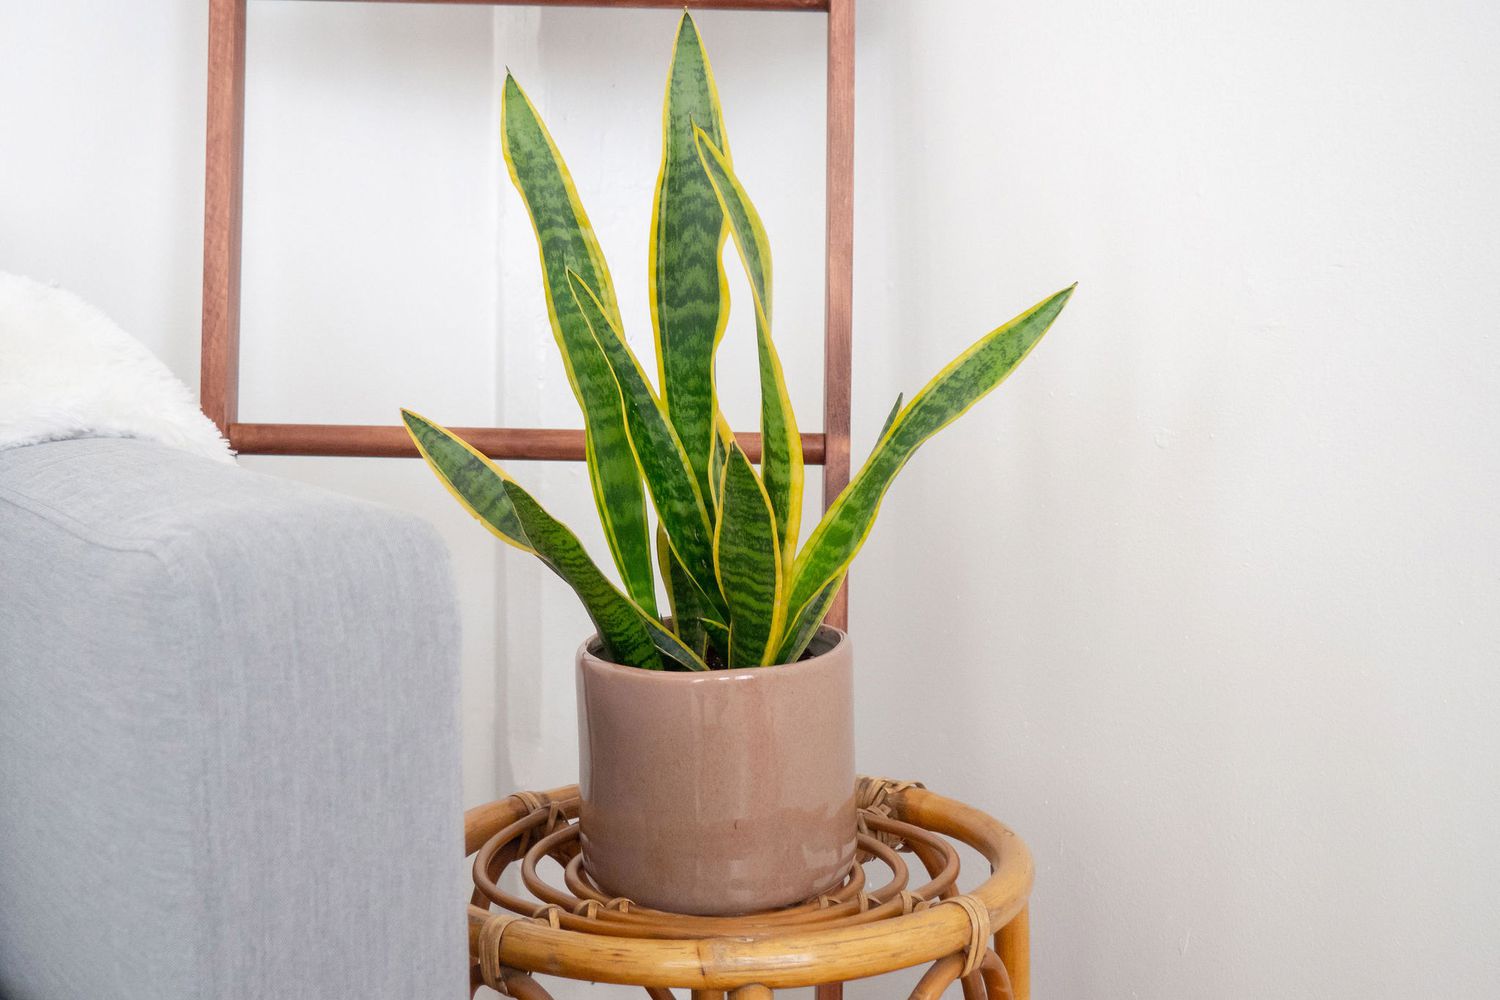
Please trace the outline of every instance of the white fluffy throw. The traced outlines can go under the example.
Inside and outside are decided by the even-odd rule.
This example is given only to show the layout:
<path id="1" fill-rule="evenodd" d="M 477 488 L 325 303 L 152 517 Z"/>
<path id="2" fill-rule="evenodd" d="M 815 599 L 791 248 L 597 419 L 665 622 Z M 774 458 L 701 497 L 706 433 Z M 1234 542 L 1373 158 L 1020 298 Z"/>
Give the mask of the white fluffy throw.
<path id="1" fill-rule="evenodd" d="M 0 450 L 66 438 L 107 436 L 151 439 L 223 462 L 233 462 L 230 448 L 198 407 L 189 390 L 153 354 L 94 307 L 73 294 L 23 277 L 0 272 Z"/>

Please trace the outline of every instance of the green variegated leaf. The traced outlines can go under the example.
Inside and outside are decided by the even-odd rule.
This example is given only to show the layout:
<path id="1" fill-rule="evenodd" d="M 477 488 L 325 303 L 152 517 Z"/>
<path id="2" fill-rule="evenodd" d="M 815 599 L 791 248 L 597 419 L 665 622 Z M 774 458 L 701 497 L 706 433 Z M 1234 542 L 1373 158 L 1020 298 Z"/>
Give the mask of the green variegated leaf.
<path id="1" fill-rule="evenodd" d="M 601 301 L 579 275 L 568 271 L 573 298 L 605 358 L 623 402 L 630 447 L 651 494 L 672 549 L 682 566 L 691 574 L 712 601 L 718 593 L 713 567 L 712 523 L 684 449 L 631 349 L 604 313 Z"/>
<path id="2" fill-rule="evenodd" d="M 481 453 L 446 429 L 409 410 L 402 409 L 402 420 L 418 451 L 446 488 L 465 509 L 501 540 L 526 552 L 535 553 L 507 495 L 505 473 Z"/>
<path id="3" fill-rule="evenodd" d="M 402 410 L 403 421 L 424 459 L 459 502 L 501 539 L 535 555 L 576 592 L 598 631 L 608 656 L 619 662 L 655 670 L 663 667 L 647 623 L 654 620 L 605 578 L 570 530 L 551 517 L 499 467 L 449 431 L 412 412 Z"/>
<path id="4" fill-rule="evenodd" d="M 884 438 L 890 429 L 901 409 L 904 399 L 904 393 L 901 393 L 893 405 L 886 418 L 876 441 Z"/>
<path id="5" fill-rule="evenodd" d="M 658 524 L 656 531 L 656 551 L 658 570 L 665 588 L 672 617 L 672 629 L 685 645 L 701 658 L 706 657 L 707 647 L 707 635 L 702 621 L 707 609 L 699 595 L 698 588 L 688 575 L 671 549 L 662 526 Z"/>
<path id="6" fill-rule="evenodd" d="M 868 534 L 886 490 L 920 444 L 954 420 L 995 387 L 1016 367 L 1052 324 L 1073 292 L 1072 287 L 1057 293 L 978 341 L 928 383 L 894 420 L 867 461 L 823 517 L 794 564 L 788 597 L 789 619 L 800 621 L 806 608 L 832 582 L 843 575 Z"/>
<path id="7" fill-rule="evenodd" d="M 718 487 L 722 477 L 723 468 L 730 442 L 734 440 L 733 434 L 722 415 L 717 415 L 717 430 L 714 436 L 710 462 L 710 506 L 716 513 L 718 505 Z"/>
<path id="8" fill-rule="evenodd" d="M 702 495 L 710 493 L 709 468 L 717 406 L 714 379 L 714 355 L 728 318 L 728 291 L 722 261 L 722 249 L 727 231 L 718 200 L 704 172 L 696 150 L 694 124 L 700 125 L 721 148 L 727 148 L 712 71 L 691 17 L 684 12 L 679 24 L 663 109 L 663 153 L 653 206 L 651 241 L 649 245 L 649 299 L 656 340 L 661 392 L 670 419 L 686 451 Z"/>
<path id="9" fill-rule="evenodd" d="M 730 632 L 727 625 L 716 620 L 704 619 L 703 626 L 709 641 L 711 649 L 718 651 L 721 662 L 727 663 Z"/>
<path id="10" fill-rule="evenodd" d="M 716 146 L 713 137 L 700 128 L 695 131 L 701 161 L 728 220 L 751 287 L 755 310 L 761 392 L 762 444 L 761 473 L 776 516 L 778 544 L 785 563 L 790 566 L 799 536 L 804 473 L 801 441 L 779 358 L 771 337 L 772 275 L 770 246 L 761 219 L 733 171 L 726 155 Z"/>
<path id="11" fill-rule="evenodd" d="M 845 574 L 840 574 L 817 594 L 814 599 L 806 604 L 798 616 L 788 622 L 774 660 L 776 664 L 792 663 L 800 658 L 815 635 L 845 579 Z"/>
<path id="12" fill-rule="evenodd" d="M 571 530 L 551 516 L 525 491 L 512 481 L 507 481 L 506 491 L 537 555 L 550 569 L 571 586 L 582 602 L 605 644 L 605 653 L 617 662 L 660 670 L 662 663 L 647 625 L 655 620 L 618 590 L 600 571 Z"/>
<path id="13" fill-rule="evenodd" d="M 729 447 L 719 488 L 720 504 L 715 537 L 715 560 L 720 586 L 729 606 L 728 667 L 767 665 L 771 661 L 782 620 L 783 567 L 779 551 L 774 513 L 766 490 L 737 442 Z"/>
<path id="14" fill-rule="evenodd" d="M 602 636 L 628 633 L 631 643 L 628 651 L 606 640 L 606 652 L 612 652 L 620 663 L 660 670 L 665 655 L 671 668 L 706 671 L 707 665 L 675 635 L 650 614 L 618 590 L 599 570 L 570 529 L 553 518 L 528 494 L 512 481 L 508 481 L 507 491 L 536 554 L 575 590 Z M 640 650 L 634 633 L 638 625 L 652 648 L 651 656 Z"/>
<path id="15" fill-rule="evenodd" d="M 598 291 L 605 313 L 618 329 L 623 329 L 607 265 L 559 151 L 530 102 L 512 77 L 507 74 L 502 97 L 504 156 L 514 183 L 525 201 L 537 236 L 550 320 L 572 388 L 584 414 L 591 482 L 606 538 L 628 592 L 636 602 L 654 615 L 655 599 L 648 525 L 640 474 L 630 454 L 624 416 L 611 373 L 571 294 L 566 270 L 573 269 Z"/>
<path id="16" fill-rule="evenodd" d="M 666 667 L 673 670 L 706 671 L 709 667 L 701 656 L 682 641 L 680 637 L 654 617 L 646 614 L 643 618 L 643 624 L 659 654 L 666 658 Z"/>

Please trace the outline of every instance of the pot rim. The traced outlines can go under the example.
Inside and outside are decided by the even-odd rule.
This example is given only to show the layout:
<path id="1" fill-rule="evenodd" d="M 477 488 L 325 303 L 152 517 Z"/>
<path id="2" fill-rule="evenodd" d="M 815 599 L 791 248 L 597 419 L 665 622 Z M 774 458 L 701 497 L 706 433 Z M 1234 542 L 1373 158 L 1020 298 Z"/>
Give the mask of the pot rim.
<path id="1" fill-rule="evenodd" d="M 740 680 L 755 676 L 775 677 L 801 673 L 824 666 L 850 646 L 848 633 L 831 625 L 821 624 L 814 638 L 825 637 L 832 639 L 832 644 L 821 653 L 786 664 L 772 664 L 761 666 L 691 671 L 652 670 L 614 662 L 598 655 L 590 649 L 600 643 L 597 631 L 586 638 L 577 650 L 576 660 L 581 667 L 586 664 L 592 668 L 628 672 L 649 683 L 702 683 L 717 680 Z"/>

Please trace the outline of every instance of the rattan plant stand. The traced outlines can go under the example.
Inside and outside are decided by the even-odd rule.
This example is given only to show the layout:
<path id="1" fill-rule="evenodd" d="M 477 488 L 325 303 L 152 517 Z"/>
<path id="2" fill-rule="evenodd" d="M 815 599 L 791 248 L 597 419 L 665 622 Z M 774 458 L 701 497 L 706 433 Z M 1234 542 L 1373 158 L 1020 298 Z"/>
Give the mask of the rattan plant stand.
<path id="1" fill-rule="evenodd" d="M 761 1000 L 779 989 L 816 986 L 820 1000 L 840 997 L 843 981 L 929 964 L 910 1000 L 934 1000 L 953 982 L 961 982 L 965 1000 L 1030 1000 L 1027 903 L 1034 876 L 1029 849 L 1010 829 L 979 810 L 911 783 L 861 777 L 857 792 L 860 809 L 859 859 L 843 884 L 821 897 L 787 909 L 733 918 L 690 916 L 646 909 L 598 891 L 582 869 L 577 830 L 578 788 L 572 785 L 546 792 L 524 792 L 472 809 L 465 815 L 466 851 L 473 858 L 474 893 L 468 911 L 472 994 L 485 986 L 521 1000 L 549 1000 L 550 995 L 534 975 L 642 986 L 653 1000 L 672 998 L 672 988 L 689 990 L 694 1000 Z M 959 887 L 960 861 L 954 841 L 973 847 L 990 865 L 989 877 L 967 893 Z M 516 865 L 528 898 L 500 888 L 501 875 Z M 548 883 L 538 865 L 549 857 L 561 867 L 561 886 Z M 916 877 L 904 858 L 917 859 Z"/>

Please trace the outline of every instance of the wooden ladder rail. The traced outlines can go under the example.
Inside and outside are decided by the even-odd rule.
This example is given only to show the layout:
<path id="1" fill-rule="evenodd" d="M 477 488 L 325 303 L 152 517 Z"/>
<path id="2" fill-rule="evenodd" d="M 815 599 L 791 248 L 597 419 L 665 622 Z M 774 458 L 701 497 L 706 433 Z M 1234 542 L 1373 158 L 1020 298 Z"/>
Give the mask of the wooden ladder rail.
<path id="1" fill-rule="evenodd" d="M 238 412 L 241 251 L 247 10 L 248 0 L 209 0 L 209 23 L 204 250 L 200 392 L 201 407 L 237 451 L 244 454 L 368 457 L 417 457 L 402 427 L 386 426 L 240 422 Z M 803 435 L 806 462 L 823 465 L 823 504 L 825 511 L 849 482 L 852 327 L 854 60 L 854 0 L 404 0 L 408 2 L 559 7 L 703 9 L 822 12 L 827 14 L 827 136 L 824 408 L 822 433 Z M 550 428 L 466 428 L 465 436 L 490 458 L 515 460 L 583 461 L 582 432 Z M 835 600 L 827 620 L 838 627 L 847 627 L 847 585 Z M 759 435 L 742 437 L 753 460 L 759 453 Z"/>

